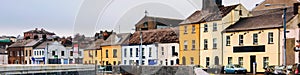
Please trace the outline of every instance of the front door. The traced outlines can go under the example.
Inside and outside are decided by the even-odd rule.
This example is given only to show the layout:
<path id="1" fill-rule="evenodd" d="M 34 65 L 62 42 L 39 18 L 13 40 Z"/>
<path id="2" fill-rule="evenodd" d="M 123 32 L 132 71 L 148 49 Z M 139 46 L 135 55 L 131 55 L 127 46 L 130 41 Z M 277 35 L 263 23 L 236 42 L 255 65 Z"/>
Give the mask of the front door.
<path id="1" fill-rule="evenodd" d="M 253 67 L 254 69 L 253 64 L 254 62 L 255 64 L 256 60 L 256 56 L 255 55 L 251 55 L 250 58 L 250 71 L 252 74 L 253 71 Z M 256 71 L 256 68 L 255 69 Z"/>

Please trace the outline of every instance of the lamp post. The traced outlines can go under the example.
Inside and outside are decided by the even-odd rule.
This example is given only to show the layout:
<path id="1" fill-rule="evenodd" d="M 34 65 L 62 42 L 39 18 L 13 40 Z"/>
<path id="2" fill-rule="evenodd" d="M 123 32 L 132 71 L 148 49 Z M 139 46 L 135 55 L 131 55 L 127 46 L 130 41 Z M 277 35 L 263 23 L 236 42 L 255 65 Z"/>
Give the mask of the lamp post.
<path id="1" fill-rule="evenodd" d="M 140 29 L 140 42 L 139 55 L 139 63 L 138 61 L 139 65 L 142 65 L 142 37 L 143 39 L 142 34 L 142 29 Z"/>
<path id="2" fill-rule="evenodd" d="M 286 4 L 265 4 L 265 6 L 273 6 L 277 5 L 284 6 L 283 11 L 283 24 L 284 32 L 283 30 L 284 35 L 284 39 L 283 44 L 284 42 L 283 53 L 283 65 L 286 65 L 286 10 L 287 12 Z"/>

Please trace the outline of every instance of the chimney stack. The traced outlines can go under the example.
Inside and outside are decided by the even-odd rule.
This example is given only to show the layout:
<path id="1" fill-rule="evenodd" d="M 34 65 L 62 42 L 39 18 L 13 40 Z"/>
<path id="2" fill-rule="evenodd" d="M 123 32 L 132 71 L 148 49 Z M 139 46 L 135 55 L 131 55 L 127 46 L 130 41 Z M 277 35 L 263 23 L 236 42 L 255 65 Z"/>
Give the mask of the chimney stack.
<path id="1" fill-rule="evenodd" d="M 294 10 L 292 11 L 294 11 L 294 15 L 298 14 L 299 10 L 299 7 L 300 3 L 294 3 L 294 7 L 293 5 Z"/>

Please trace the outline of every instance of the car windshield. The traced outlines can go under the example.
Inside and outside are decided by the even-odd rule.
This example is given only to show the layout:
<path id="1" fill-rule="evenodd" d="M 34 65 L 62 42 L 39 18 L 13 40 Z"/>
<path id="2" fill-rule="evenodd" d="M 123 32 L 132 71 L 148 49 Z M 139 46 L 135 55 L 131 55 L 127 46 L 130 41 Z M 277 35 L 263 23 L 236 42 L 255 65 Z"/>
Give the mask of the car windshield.
<path id="1" fill-rule="evenodd" d="M 242 66 L 238 65 L 234 65 L 235 68 L 244 68 Z"/>

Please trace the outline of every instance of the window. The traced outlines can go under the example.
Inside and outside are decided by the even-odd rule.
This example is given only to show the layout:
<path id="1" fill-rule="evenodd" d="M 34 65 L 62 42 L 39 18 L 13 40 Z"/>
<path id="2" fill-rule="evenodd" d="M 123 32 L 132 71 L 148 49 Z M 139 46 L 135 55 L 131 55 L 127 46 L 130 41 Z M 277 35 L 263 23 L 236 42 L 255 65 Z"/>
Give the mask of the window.
<path id="1" fill-rule="evenodd" d="M 190 57 L 191 63 L 192 64 L 194 64 L 194 57 Z"/>
<path id="2" fill-rule="evenodd" d="M 208 32 L 208 25 L 206 24 L 204 24 L 204 32 Z"/>
<path id="3" fill-rule="evenodd" d="M 144 48 L 142 48 L 142 56 L 144 56 Z"/>
<path id="4" fill-rule="evenodd" d="M 126 64 L 126 62 L 128 61 L 124 60 L 124 64 Z"/>
<path id="5" fill-rule="evenodd" d="M 269 64 L 269 58 L 267 57 L 263 57 L 263 66 L 264 68 L 268 66 Z"/>
<path id="6" fill-rule="evenodd" d="M 149 51 L 149 57 L 152 57 L 152 48 L 150 46 Z"/>
<path id="7" fill-rule="evenodd" d="M 168 61 L 169 60 L 165 59 L 165 65 L 168 65 Z"/>
<path id="8" fill-rule="evenodd" d="M 56 55 L 55 54 L 55 51 L 52 51 L 52 56 Z"/>
<path id="9" fill-rule="evenodd" d="M 217 23 L 213 23 L 213 31 L 217 31 Z"/>
<path id="10" fill-rule="evenodd" d="M 196 32 L 195 25 L 193 25 L 192 28 L 192 34 L 194 34 Z"/>
<path id="11" fill-rule="evenodd" d="M 148 22 L 144 22 L 144 28 L 148 28 Z"/>
<path id="12" fill-rule="evenodd" d="M 30 49 L 29 52 L 29 56 L 33 55 L 32 54 Z"/>
<path id="13" fill-rule="evenodd" d="M 217 38 L 213 38 L 213 49 L 217 49 Z"/>
<path id="14" fill-rule="evenodd" d="M 206 67 L 209 67 L 209 63 L 210 59 L 209 57 L 206 57 Z"/>
<path id="15" fill-rule="evenodd" d="M 44 55 L 44 51 L 42 51 L 41 55 L 43 56 Z"/>
<path id="16" fill-rule="evenodd" d="M 187 46 L 188 44 L 187 40 L 184 40 L 184 50 L 187 50 Z"/>
<path id="17" fill-rule="evenodd" d="M 124 52 L 124 57 L 128 56 L 127 55 L 127 49 L 125 47 Z"/>
<path id="18" fill-rule="evenodd" d="M 61 51 L 61 56 L 64 56 L 64 51 Z"/>
<path id="19" fill-rule="evenodd" d="M 106 58 L 108 58 L 108 50 L 106 48 Z"/>
<path id="20" fill-rule="evenodd" d="M 95 50 L 95 57 L 97 57 L 97 50 Z"/>
<path id="21" fill-rule="evenodd" d="M 164 55 L 164 47 L 161 47 L 162 55 Z"/>
<path id="22" fill-rule="evenodd" d="M 243 45 L 243 35 L 239 35 L 239 45 Z"/>
<path id="23" fill-rule="evenodd" d="M 258 36 L 255 32 L 255 34 L 253 34 L 253 44 L 258 44 Z"/>
<path id="24" fill-rule="evenodd" d="M 192 40 L 192 50 L 195 50 L 195 40 Z"/>
<path id="25" fill-rule="evenodd" d="M 243 66 L 243 57 L 239 57 L 238 60 L 239 65 Z"/>
<path id="26" fill-rule="evenodd" d="M 132 48 L 130 48 L 130 57 L 132 57 Z"/>
<path id="27" fill-rule="evenodd" d="M 204 50 L 207 50 L 208 48 L 208 40 L 206 39 L 204 39 Z"/>
<path id="28" fill-rule="evenodd" d="M 82 56 L 82 52 L 80 51 L 78 52 L 79 56 Z"/>
<path id="29" fill-rule="evenodd" d="M 273 44 L 273 32 L 269 32 L 268 35 L 268 42 L 269 44 Z"/>
<path id="30" fill-rule="evenodd" d="M 37 54 L 37 52 L 35 50 L 34 53 L 35 57 Z"/>
<path id="31" fill-rule="evenodd" d="M 27 55 L 28 51 L 29 50 L 26 50 L 25 55 L 26 56 L 28 56 L 28 53 Z"/>
<path id="32" fill-rule="evenodd" d="M 137 47 L 136 50 L 136 57 L 140 56 L 138 54 L 139 52 Z"/>
<path id="33" fill-rule="evenodd" d="M 70 56 L 73 56 L 73 51 L 70 51 Z"/>
<path id="34" fill-rule="evenodd" d="M 172 55 L 175 56 L 175 46 L 172 46 Z"/>
<path id="35" fill-rule="evenodd" d="M 184 34 L 187 34 L 187 26 L 184 26 Z"/>
<path id="36" fill-rule="evenodd" d="M 134 60 L 129 60 L 129 64 L 133 64 Z"/>
<path id="37" fill-rule="evenodd" d="M 228 57 L 228 64 L 232 64 L 232 57 Z"/>
<path id="38" fill-rule="evenodd" d="M 113 49 L 113 58 L 117 58 L 117 49 Z"/>
<path id="39" fill-rule="evenodd" d="M 230 36 L 226 36 L 226 46 L 230 46 Z"/>

